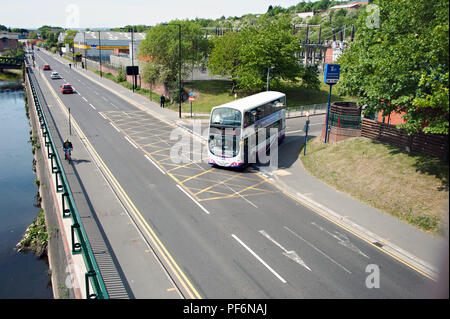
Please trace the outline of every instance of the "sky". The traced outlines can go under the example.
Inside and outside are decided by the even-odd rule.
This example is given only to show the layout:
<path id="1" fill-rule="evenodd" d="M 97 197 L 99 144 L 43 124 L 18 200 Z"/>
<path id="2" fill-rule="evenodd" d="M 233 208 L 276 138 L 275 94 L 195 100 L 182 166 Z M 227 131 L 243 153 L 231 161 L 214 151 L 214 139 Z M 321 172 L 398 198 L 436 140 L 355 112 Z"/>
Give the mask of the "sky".
<path id="1" fill-rule="evenodd" d="M 279 6 L 286 8 L 305 0 L 75 0 L 7 0 L 2 3 L 0 13 L 0 24 L 12 28 L 16 27 L 30 29 L 37 28 L 43 25 L 59 26 L 65 28 L 121 27 L 127 25 L 154 25 L 176 19 L 184 19 L 207 18 L 216 19 L 221 17 L 240 16 L 250 13 L 255 14 L 265 13 L 270 5 Z"/>

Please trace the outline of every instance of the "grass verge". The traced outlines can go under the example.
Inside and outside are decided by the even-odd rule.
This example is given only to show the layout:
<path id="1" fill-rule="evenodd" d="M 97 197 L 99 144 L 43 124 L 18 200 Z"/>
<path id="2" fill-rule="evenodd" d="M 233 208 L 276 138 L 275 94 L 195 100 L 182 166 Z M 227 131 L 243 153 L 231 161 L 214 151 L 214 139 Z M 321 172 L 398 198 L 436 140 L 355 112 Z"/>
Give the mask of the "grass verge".
<path id="1" fill-rule="evenodd" d="M 448 221 L 449 183 L 449 165 L 436 158 L 421 154 L 409 154 L 396 146 L 382 143 L 361 137 L 361 138 L 348 139 L 336 144 L 325 144 L 318 138 L 313 139 L 309 142 L 306 156 L 301 155 L 301 159 L 304 166 L 312 175 L 339 190 L 369 205 L 409 223 L 426 232 L 441 236 Z"/>

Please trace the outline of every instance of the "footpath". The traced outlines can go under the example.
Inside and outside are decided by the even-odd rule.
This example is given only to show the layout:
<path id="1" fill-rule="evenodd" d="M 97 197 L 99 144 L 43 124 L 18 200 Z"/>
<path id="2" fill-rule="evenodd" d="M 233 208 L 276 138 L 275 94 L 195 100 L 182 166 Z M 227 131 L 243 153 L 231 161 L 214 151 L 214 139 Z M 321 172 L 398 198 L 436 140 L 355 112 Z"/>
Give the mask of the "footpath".
<path id="1" fill-rule="evenodd" d="M 304 140 L 304 132 L 298 132 L 291 139 L 280 145 L 279 154 L 279 169 L 274 172 L 265 172 L 257 167 L 251 168 L 268 178 L 272 184 L 288 195 L 314 211 L 382 250 L 401 262 L 430 278 L 448 283 L 448 269 L 449 249 L 448 228 L 445 238 L 435 237 L 393 217 L 338 191 L 317 179 L 308 173 L 303 166 L 299 157 Z M 178 113 L 161 107 L 147 98 L 124 87 L 108 79 L 101 77 L 95 73 L 84 69 L 73 69 L 76 71 L 139 108 L 167 123 L 186 129 L 202 140 L 206 140 L 204 128 L 208 120 L 199 120 L 202 124 L 202 135 L 192 131 L 192 120 L 186 118 L 178 119 Z M 52 55 L 63 63 L 70 63 L 56 55 Z"/>

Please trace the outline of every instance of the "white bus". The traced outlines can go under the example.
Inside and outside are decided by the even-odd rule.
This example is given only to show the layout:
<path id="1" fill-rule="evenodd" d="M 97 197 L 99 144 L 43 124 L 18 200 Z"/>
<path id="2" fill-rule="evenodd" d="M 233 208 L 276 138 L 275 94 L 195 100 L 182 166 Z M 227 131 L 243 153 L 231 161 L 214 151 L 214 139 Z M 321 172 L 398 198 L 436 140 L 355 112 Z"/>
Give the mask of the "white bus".
<path id="1" fill-rule="evenodd" d="M 270 135 L 271 129 L 277 129 L 277 137 L 280 142 L 285 136 L 285 128 L 286 98 L 285 94 L 274 91 L 266 91 L 224 104 L 213 108 L 210 116 L 208 140 L 208 163 L 213 165 L 231 167 L 240 167 L 244 165 L 255 161 L 257 154 L 268 149 L 274 141 L 274 135 Z"/>

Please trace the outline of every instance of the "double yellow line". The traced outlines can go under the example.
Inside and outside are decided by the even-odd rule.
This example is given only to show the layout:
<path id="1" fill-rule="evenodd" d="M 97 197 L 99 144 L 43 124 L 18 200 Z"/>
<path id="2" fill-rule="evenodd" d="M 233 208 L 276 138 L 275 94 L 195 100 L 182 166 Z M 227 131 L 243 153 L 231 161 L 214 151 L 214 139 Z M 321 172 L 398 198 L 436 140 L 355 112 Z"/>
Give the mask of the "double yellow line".
<path id="1" fill-rule="evenodd" d="M 86 145 L 97 162 L 107 176 L 120 197 L 129 209 L 134 218 L 138 223 L 140 228 L 151 242 L 151 246 L 157 254 L 157 255 L 169 269 L 171 274 L 176 277 L 178 283 L 180 283 L 184 290 L 189 296 L 192 299 L 203 299 L 189 280 L 160 240 L 134 204 L 120 184 L 112 173 L 99 155 L 77 123 L 72 117 L 71 121 L 78 132 L 81 139 L 85 141 Z M 68 109 L 54 90 L 49 83 L 47 79 L 43 76 L 43 78 L 50 90 L 61 106 L 68 116 Z"/>

